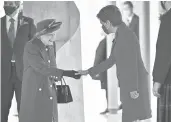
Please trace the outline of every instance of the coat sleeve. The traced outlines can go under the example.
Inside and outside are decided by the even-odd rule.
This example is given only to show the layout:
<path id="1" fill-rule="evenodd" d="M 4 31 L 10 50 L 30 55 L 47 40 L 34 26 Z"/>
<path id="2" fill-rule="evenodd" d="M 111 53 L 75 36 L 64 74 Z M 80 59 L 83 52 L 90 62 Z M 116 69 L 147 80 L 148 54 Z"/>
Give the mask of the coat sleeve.
<path id="1" fill-rule="evenodd" d="M 26 60 L 28 60 L 29 65 L 33 68 L 34 68 L 34 70 L 42 74 L 47 76 L 51 75 L 59 77 L 62 77 L 63 73 L 63 70 L 59 69 L 55 67 L 50 67 L 42 58 L 40 53 L 40 49 L 36 46 L 32 44 L 28 43 L 26 44 L 28 45 L 26 45 L 24 53 L 25 53 L 27 59 L 23 59 Z"/>
<path id="2" fill-rule="evenodd" d="M 95 65 L 95 66 L 89 69 L 88 68 L 89 73 L 92 78 L 95 77 L 97 76 L 95 75 L 98 75 L 103 72 L 112 67 L 115 63 L 114 57 L 114 53 L 112 50 L 110 57 L 109 55 L 109 59 L 108 57 L 105 61 L 103 61 L 99 64 Z"/>
<path id="3" fill-rule="evenodd" d="M 154 66 L 153 71 L 153 80 L 154 82 L 158 82 L 162 84 L 165 82 L 167 75 L 168 72 L 170 68 L 171 62 L 171 55 L 170 57 L 171 49 L 171 40 L 170 42 L 171 36 L 170 32 L 171 30 L 170 19 L 166 18 L 163 18 L 161 21 L 160 27 L 159 30 L 158 38 L 156 46 L 156 54 Z"/>

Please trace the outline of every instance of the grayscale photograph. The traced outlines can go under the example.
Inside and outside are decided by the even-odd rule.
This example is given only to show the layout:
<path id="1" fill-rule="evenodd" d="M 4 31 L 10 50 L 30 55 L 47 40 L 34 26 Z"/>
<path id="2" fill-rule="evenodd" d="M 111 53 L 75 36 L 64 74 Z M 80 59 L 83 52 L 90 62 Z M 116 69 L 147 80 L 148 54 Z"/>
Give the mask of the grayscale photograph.
<path id="1" fill-rule="evenodd" d="M 171 47 L 170 43 L 171 36 L 170 32 L 171 26 L 171 1 L 128 1 L 90 0 L 68 1 L 30 1 L 0 1 L 0 26 L 1 30 L 0 35 L 1 39 L 0 43 L 1 47 L 0 53 L 1 57 L 0 65 L 1 69 L 1 85 L 0 89 L 1 103 L 1 122 L 171 122 L 171 55 L 170 57 Z"/>

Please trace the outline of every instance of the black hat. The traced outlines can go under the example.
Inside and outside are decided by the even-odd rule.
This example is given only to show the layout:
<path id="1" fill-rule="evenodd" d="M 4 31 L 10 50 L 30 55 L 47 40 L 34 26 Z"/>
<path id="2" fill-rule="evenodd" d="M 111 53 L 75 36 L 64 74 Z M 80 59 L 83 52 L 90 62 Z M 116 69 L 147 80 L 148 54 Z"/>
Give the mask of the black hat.
<path id="1" fill-rule="evenodd" d="M 47 20 L 43 20 L 37 23 L 37 26 L 36 33 L 37 31 L 36 35 L 40 35 L 38 36 L 46 34 L 51 33 L 59 29 L 62 23 L 63 22 L 56 22 L 56 20 L 54 19 L 45 19 Z"/>

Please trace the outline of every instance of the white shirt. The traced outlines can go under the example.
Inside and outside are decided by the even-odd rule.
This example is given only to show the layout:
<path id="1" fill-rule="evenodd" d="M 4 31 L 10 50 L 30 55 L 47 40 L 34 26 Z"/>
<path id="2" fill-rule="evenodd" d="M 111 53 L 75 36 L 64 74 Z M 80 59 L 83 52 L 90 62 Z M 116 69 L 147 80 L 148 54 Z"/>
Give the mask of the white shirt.
<path id="1" fill-rule="evenodd" d="M 110 56 L 113 44 L 113 40 L 115 39 L 115 33 L 111 33 L 106 36 L 107 38 L 106 37 L 107 41 L 107 48 L 109 49 L 107 49 L 109 53 L 107 55 L 108 58 Z"/>
<path id="2" fill-rule="evenodd" d="M 12 18 L 14 19 L 14 23 L 15 35 L 16 36 L 17 29 L 18 23 L 18 14 L 17 14 Z M 6 15 L 6 25 L 7 33 L 8 33 L 11 22 L 10 21 L 11 17 Z"/>
<path id="3" fill-rule="evenodd" d="M 131 22 L 134 15 L 133 13 L 130 17 L 128 17 L 129 22 Z"/>
<path id="4" fill-rule="evenodd" d="M 134 14 L 130 15 L 132 16 L 127 17 L 125 21 L 127 22 L 125 22 L 128 27 L 131 22 L 133 18 Z"/>

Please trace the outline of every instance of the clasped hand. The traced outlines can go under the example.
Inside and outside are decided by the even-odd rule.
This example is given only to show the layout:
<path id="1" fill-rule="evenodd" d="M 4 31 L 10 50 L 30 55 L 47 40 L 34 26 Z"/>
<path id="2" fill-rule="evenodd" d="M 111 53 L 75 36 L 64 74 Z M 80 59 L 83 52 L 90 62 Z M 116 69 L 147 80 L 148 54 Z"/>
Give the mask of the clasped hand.
<path id="1" fill-rule="evenodd" d="M 139 93 L 137 91 L 134 91 L 130 92 L 130 95 L 132 99 L 137 99 L 139 97 Z"/>
<path id="2" fill-rule="evenodd" d="M 88 74 L 88 70 L 81 70 L 77 71 L 73 70 L 66 70 L 63 72 L 63 76 L 71 77 L 75 79 L 80 79 L 82 75 L 87 75 Z"/>
<path id="3" fill-rule="evenodd" d="M 88 75 L 88 70 L 79 70 L 78 73 L 75 74 L 79 75 Z"/>

